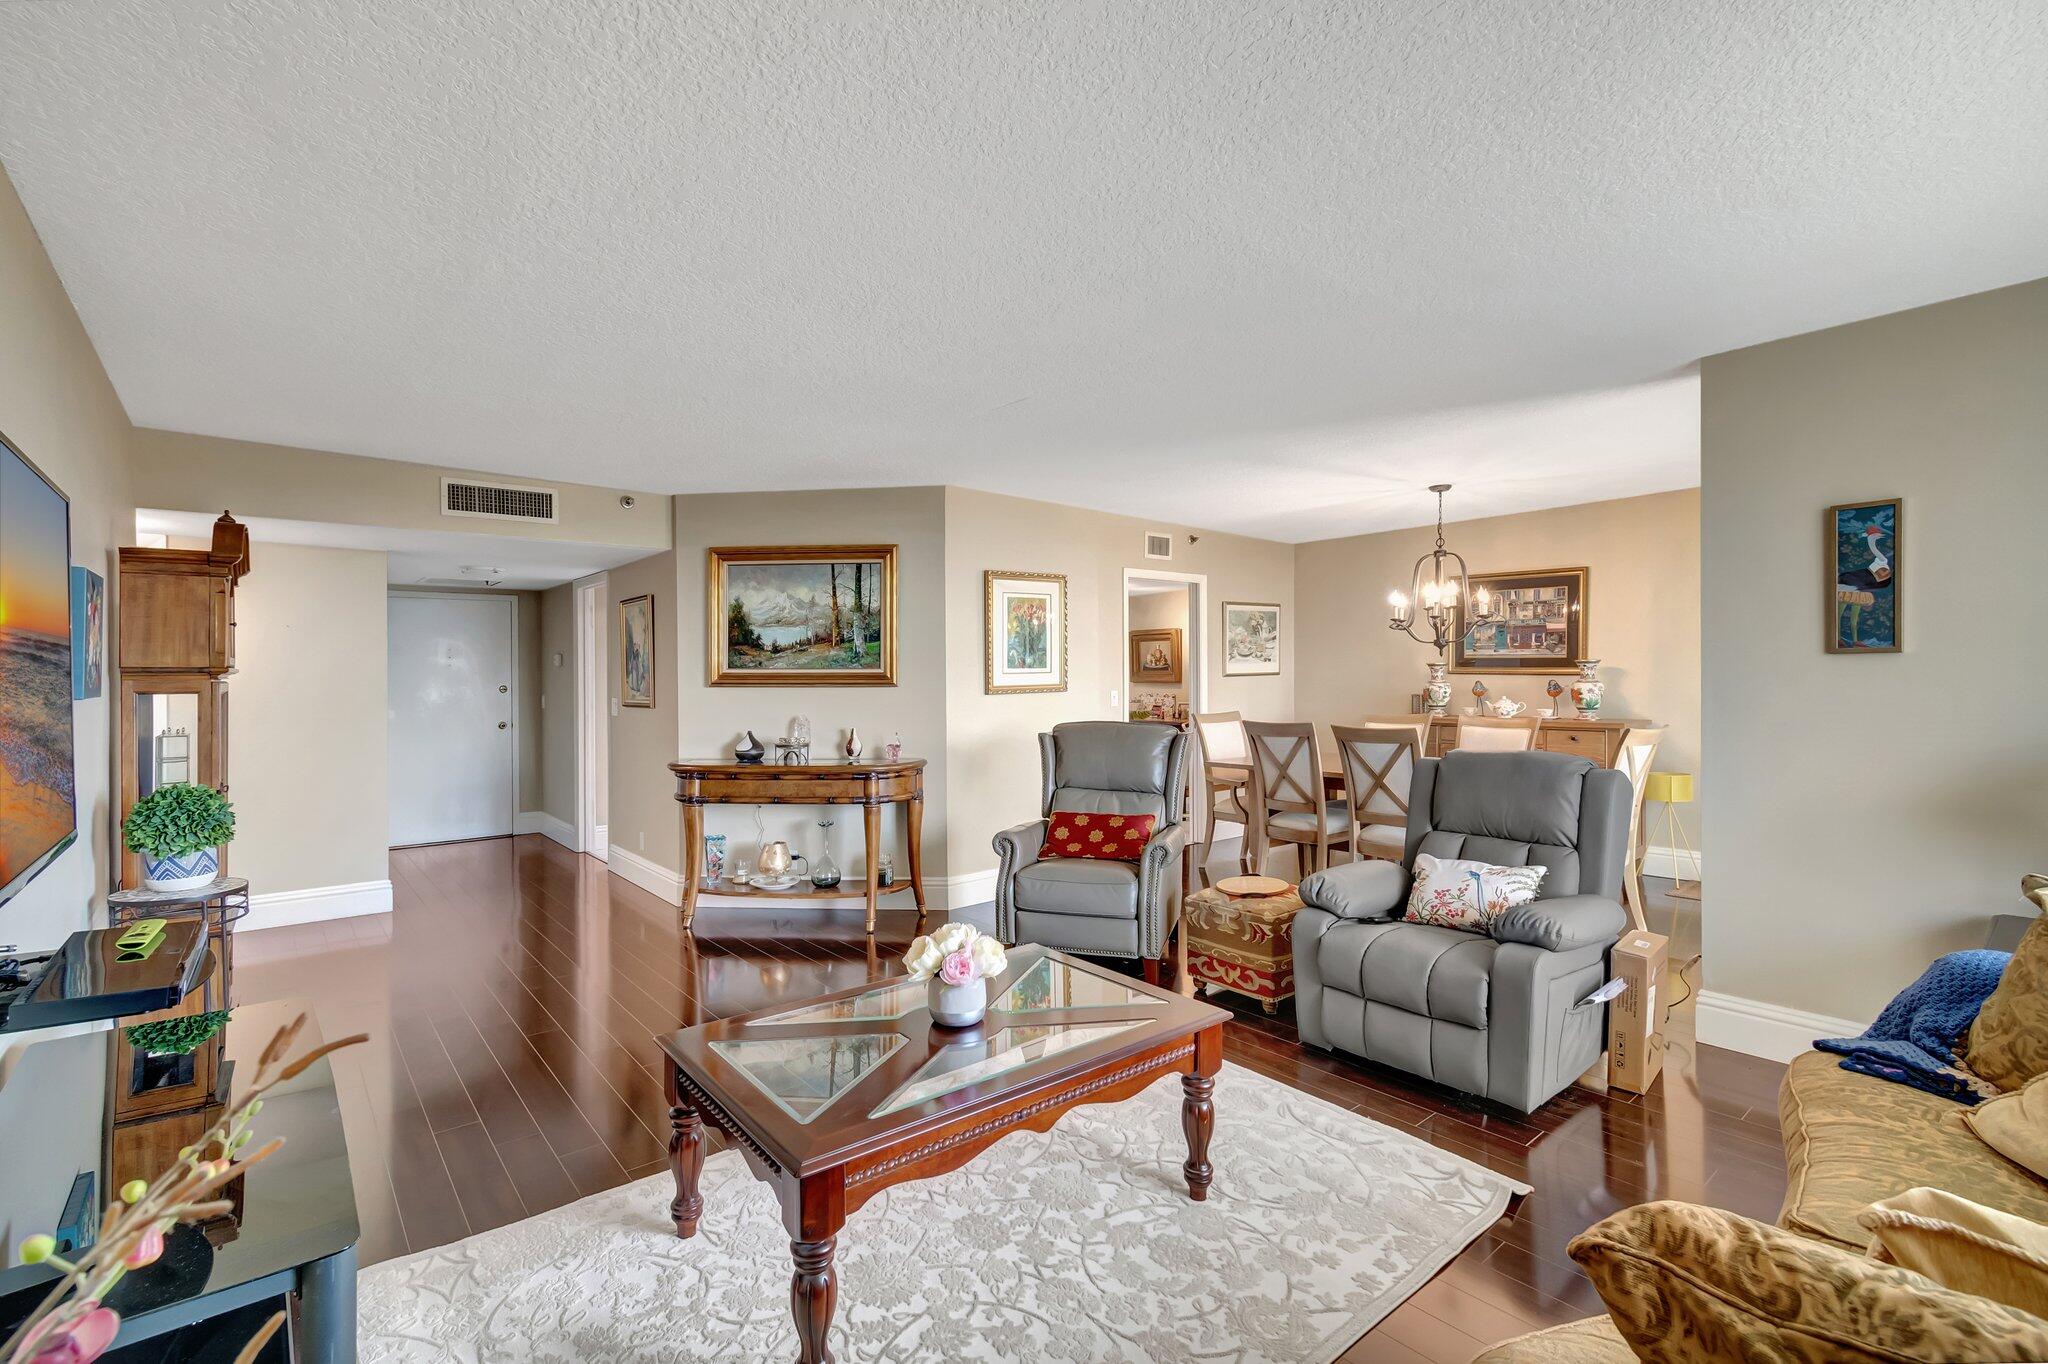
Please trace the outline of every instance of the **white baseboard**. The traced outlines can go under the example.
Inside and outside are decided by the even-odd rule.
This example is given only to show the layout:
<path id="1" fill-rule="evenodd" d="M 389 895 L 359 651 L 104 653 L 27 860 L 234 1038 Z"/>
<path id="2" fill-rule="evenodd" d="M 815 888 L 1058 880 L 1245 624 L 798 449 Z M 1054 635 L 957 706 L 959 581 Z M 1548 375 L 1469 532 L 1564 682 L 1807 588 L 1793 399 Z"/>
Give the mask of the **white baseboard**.
<path id="1" fill-rule="evenodd" d="M 522 811 L 515 816 L 515 834 L 542 834 L 572 851 L 582 851 L 575 826 L 544 811 Z"/>
<path id="2" fill-rule="evenodd" d="M 674 905 L 682 903 L 682 880 L 679 873 L 617 845 L 609 845 L 606 861 L 611 872 Z"/>
<path id="3" fill-rule="evenodd" d="M 998 876 L 997 869 L 991 868 L 984 871 L 934 879 L 928 881 L 928 888 L 936 888 L 940 893 L 937 897 L 948 911 L 994 902 Z"/>
<path id="4" fill-rule="evenodd" d="M 248 918 L 238 925 L 238 931 L 244 932 L 391 912 L 393 905 L 393 888 L 389 879 L 368 882 L 253 894 Z"/>
<path id="5" fill-rule="evenodd" d="M 1652 845 L 1645 848 L 1642 875 L 1667 879 L 1682 880 L 1698 883 L 1701 879 L 1700 858 L 1697 852 L 1688 853 L 1682 849 Z"/>
<path id="6" fill-rule="evenodd" d="M 1810 1049 L 1814 1039 L 1860 1035 L 1867 1024 L 1703 989 L 1698 998 L 1695 1017 L 1696 1036 L 1699 1042 L 1785 1063 Z"/>

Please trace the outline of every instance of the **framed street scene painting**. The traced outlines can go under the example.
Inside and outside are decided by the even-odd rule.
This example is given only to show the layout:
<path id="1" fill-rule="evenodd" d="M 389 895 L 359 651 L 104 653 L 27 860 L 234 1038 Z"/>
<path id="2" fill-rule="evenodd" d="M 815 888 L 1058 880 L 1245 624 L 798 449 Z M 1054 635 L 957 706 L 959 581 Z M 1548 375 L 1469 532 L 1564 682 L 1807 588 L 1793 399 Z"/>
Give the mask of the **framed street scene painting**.
<path id="1" fill-rule="evenodd" d="M 1474 593 L 1484 588 L 1495 603 L 1497 618 L 1492 624 L 1466 627 L 1455 639 L 1452 673 L 1555 672 L 1586 656 L 1586 617 L 1589 570 L 1578 567 L 1534 571 L 1470 574 L 1468 583 Z"/>
<path id="2" fill-rule="evenodd" d="M 1281 607 L 1278 603 L 1222 602 L 1223 676 L 1273 675 L 1281 672 Z"/>
<path id="3" fill-rule="evenodd" d="M 1825 648 L 1832 653 L 1887 653 L 1901 650 L 1899 574 L 1901 570 L 1902 502 L 1894 499 L 1829 507 L 1825 519 L 1826 574 L 1825 591 L 1829 621 Z"/>
<path id="4" fill-rule="evenodd" d="M 1066 576 L 1061 574 L 990 571 L 985 571 L 985 690 L 987 694 L 1055 692 L 1067 690 L 1067 663 Z"/>
<path id="5" fill-rule="evenodd" d="M 897 660 L 896 545 L 828 545 L 824 546 L 720 547 L 707 551 L 709 685 L 895 685 Z"/>

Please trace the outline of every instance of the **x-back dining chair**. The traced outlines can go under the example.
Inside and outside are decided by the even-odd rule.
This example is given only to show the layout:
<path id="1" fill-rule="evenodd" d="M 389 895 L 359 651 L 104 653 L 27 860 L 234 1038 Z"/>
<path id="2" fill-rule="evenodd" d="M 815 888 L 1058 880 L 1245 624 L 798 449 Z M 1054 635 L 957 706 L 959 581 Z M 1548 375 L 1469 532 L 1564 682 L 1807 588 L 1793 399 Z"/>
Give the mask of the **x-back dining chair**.
<path id="1" fill-rule="evenodd" d="M 1241 870 L 1249 866 L 1250 847 L 1249 773 L 1215 766 L 1222 763 L 1246 765 L 1250 762 L 1243 720 L 1238 711 L 1195 714 L 1193 723 L 1199 748 L 1203 779 L 1201 785 L 1204 808 L 1196 868 L 1207 885 L 1207 866 L 1219 823 L 1237 823 L 1243 832 L 1239 861 Z"/>
<path id="2" fill-rule="evenodd" d="M 1426 742 L 1428 719 L 1373 719 L 1360 726 L 1332 726 L 1343 773 L 1355 856 L 1400 861 L 1404 858 L 1408 818 L 1408 799 L 1416 762 Z"/>
<path id="3" fill-rule="evenodd" d="M 1633 787 L 1628 836 L 1629 854 L 1624 866 L 1623 887 L 1625 905 L 1637 930 L 1647 930 L 1647 906 L 1643 897 L 1641 869 L 1646 850 L 1641 843 L 1641 826 L 1647 779 L 1665 728 L 1660 726 L 1640 726 L 1627 729 L 1621 738 L 1614 766 L 1627 775 Z"/>
<path id="4" fill-rule="evenodd" d="M 1529 751 L 1535 749 L 1541 718 L 1534 716 L 1509 718 L 1491 717 L 1462 717 L 1457 720 L 1456 746 L 1459 750 L 1506 752 Z"/>
<path id="5" fill-rule="evenodd" d="M 1267 854 L 1273 842 L 1294 844 L 1302 878 L 1328 865 L 1331 850 L 1351 847 L 1348 803 L 1325 800 L 1321 749 L 1312 723 L 1245 722 L 1244 729 L 1251 757 L 1251 871 L 1262 874 Z"/>

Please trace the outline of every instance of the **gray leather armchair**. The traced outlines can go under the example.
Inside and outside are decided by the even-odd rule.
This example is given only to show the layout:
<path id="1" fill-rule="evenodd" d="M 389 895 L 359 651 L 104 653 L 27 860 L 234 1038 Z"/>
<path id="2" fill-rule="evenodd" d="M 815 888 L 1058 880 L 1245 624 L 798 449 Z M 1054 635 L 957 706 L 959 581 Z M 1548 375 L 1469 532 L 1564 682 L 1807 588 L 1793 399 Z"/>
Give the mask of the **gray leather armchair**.
<path id="1" fill-rule="evenodd" d="M 1041 735 L 1041 818 L 997 834 L 993 844 L 1000 857 L 996 895 L 997 937 L 1006 944 L 1033 943 L 1085 954 L 1143 959 L 1152 980 L 1179 912 L 1181 877 L 1177 869 L 1186 844 L 1185 806 L 1188 737 L 1173 725 L 1143 722 L 1088 721 L 1062 724 Z M 1139 863 L 1085 859 L 1037 859 L 1053 809 L 1075 812 L 1154 816 L 1159 821 Z"/>
<path id="2" fill-rule="evenodd" d="M 1403 860 L 1347 863 L 1315 874 L 1300 886 L 1304 907 L 1293 923 L 1297 1023 L 1304 1043 L 1353 1053 L 1526 1112 L 1547 1101 L 1595 1063 L 1605 1045 L 1605 1006 L 1580 1002 L 1607 979 L 1609 951 L 1629 921 L 1619 901 L 1633 794 L 1627 776 L 1566 754 L 1455 752 L 1415 764 Z M 1414 860 L 1419 853 L 1511 865 L 1539 864 L 1548 868 L 1536 900 L 1503 914 L 1485 935 L 1403 920 Z"/>

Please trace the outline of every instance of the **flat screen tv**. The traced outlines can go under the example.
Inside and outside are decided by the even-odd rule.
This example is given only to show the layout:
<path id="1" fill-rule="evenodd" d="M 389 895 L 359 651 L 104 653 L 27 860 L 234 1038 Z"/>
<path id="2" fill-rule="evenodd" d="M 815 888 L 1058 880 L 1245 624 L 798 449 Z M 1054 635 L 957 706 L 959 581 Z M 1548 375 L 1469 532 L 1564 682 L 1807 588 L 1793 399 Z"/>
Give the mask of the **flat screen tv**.
<path id="1" fill-rule="evenodd" d="M 69 596 L 69 500 L 4 437 L 0 435 L 0 905 L 5 903 L 76 839 L 76 825 Z"/>

